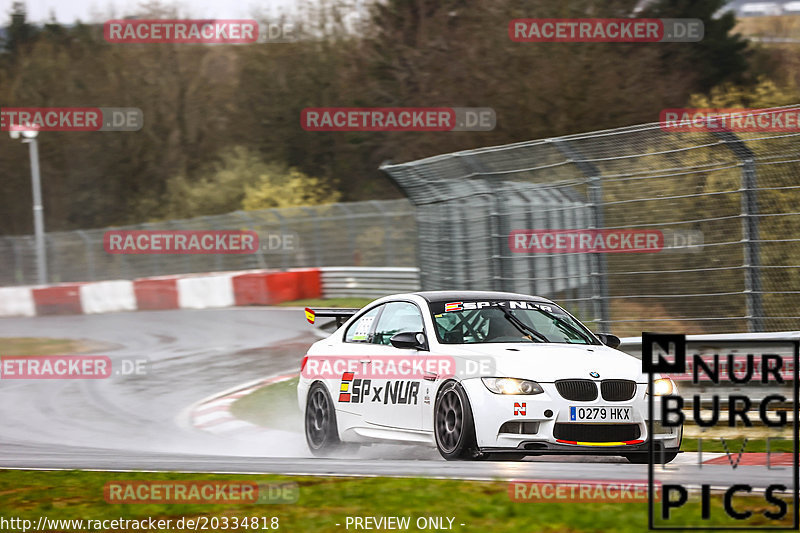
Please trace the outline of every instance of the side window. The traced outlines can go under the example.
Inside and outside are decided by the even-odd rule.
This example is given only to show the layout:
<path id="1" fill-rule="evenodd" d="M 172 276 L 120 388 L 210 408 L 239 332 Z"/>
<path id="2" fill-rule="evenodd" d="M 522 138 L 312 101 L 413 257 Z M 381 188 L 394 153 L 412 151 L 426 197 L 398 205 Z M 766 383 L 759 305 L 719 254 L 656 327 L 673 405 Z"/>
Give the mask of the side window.
<path id="1" fill-rule="evenodd" d="M 390 340 L 393 335 L 402 332 L 423 332 L 423 321 L 421 313 L 418 307 L 412 303 L 404 302 L 392 302 L 385 305 L 385 309 L 380 318 L 377 325 L 372 342 L 376 344 L 390 345 Z"/>
<path id="2" fill-rule="evenodd" d="M 373 322 L 380 311 L 385 306 L 381 305 L 374 308 L 364 314 L 351 325 L 348 328 L 345 333 L 345 342 L 369 342 L 369 334 L 371 330 Z"/>

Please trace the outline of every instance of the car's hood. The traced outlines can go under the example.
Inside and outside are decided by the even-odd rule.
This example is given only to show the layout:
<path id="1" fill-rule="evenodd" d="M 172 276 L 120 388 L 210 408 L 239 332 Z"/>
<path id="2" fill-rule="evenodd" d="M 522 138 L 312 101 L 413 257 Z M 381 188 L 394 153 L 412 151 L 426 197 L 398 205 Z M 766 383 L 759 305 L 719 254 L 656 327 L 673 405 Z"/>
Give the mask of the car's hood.
<path id="1" fill-rule="evenodd" d="M 630 379 L 641 383 L 647 381 L 646 374 L 642 373 L 641 361 L 633 356 L 606 346 L 588 345 L 498 343 L 477 345 L 450 345 L 442 347 L 447 354 L 463 361 L 457 363 L 457 368 L 464 368 L 464 360 L 480 361 L 484 370 L 480 373 L 485 375 L 487 367 L 494 376 L 522 378 L 543 382 L 551 382 L 562 379 Z M 600 377 L 591 376 L 591 372 L 596 372 Z"/>

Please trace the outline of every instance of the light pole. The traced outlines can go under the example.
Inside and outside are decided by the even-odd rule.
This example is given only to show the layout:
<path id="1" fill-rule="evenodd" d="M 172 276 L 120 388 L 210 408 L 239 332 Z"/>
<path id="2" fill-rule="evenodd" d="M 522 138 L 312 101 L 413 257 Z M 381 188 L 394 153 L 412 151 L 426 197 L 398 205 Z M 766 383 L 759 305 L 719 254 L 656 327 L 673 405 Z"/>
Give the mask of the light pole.
<path id="1" fill-rule="evenodd" d="M 47 283 L 47 269 L 46 252 L 44 238 L 44 228 L 40 173 L 39 168 L 38 145 L 36 139 L 39 131 L 33 130 L 25 130 L 23 131 L 13 130 L 9 132 L 12 139 L 19 139 L 21 134 L 23 138 L 22 142 L 29 144 L 29 150 L 33 196 L 33 207 L 35 240 L 38 283 L 43 285 Z"/>

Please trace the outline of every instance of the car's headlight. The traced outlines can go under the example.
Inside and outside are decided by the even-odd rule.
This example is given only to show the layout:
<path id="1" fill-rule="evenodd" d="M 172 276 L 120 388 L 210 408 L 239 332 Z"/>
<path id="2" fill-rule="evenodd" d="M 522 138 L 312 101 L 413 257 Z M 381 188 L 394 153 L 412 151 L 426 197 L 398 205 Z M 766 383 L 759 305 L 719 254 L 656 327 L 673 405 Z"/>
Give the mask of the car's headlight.
<path id="1" fill-rule="evenodd" d="M 653 381 L 652 395 L 661 396 L 673 394 L 677 390 L 673 382 L 670 378 L 661 378 Z M 649 386 L 646 393 L 650 394 L 651 392 Z"/>
<path id="2" fill-rule="evenodd" d="M 482 380 L 485 386 L 492 392 L 496 394 L 515 395 L 530 395 L 539 394 L 544 392 L 542 388 L 538 383 L 534 381 L 512 378 L 484 377 Z"/>

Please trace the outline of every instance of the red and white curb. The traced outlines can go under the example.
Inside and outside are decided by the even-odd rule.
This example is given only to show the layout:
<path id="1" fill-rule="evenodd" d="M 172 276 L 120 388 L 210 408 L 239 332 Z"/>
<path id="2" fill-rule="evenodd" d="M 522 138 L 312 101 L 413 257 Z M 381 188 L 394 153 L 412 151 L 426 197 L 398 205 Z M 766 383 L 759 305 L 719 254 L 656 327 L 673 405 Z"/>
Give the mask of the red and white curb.
<path id="1" fill-rule="evenodd" d="M 285 271 L 257 270 L 203 273 L 163 276 L 130 280 L 116 280 L 96 282 L 73 282 L 44 286 L 0 287 L 0 317 L 93 314 L 126 311 L 222 308 L 235 306 L 268 305 L 309 298 L 318 298 L 323 296 L 321 271 L 318 267 Z"/>
<path id="2" fill-rule="evenodd" d="M 266 386 L 289 380 L 298 376 L 300 374 L 295 373 L 270 377 L 254 381 L 209 397 L 194 404 L 184 411 L 180 417 L 179 423 L 184 426 L 219 435 L 250 435 L 271 432 L 272 430 L 235 417 L 230 411 L 232 405 L 238 400 Z"/>
<path id="3" fill-rule="evenodd" d="M 738 466 L 768 466 L 792 466 L 794 459 L 792 453 L 782 452 L 771 452 L 769 455 L 765 452 L 745 452 L 739 457 L 737 451 L 731 451 L 730 455 L 722 453 L 710 454 L 703 453 L 703 456 L 717 455 L 709 459 L 703 460 L 702 464 L 715 465 L 730 465 L 735 464 Z"/>

